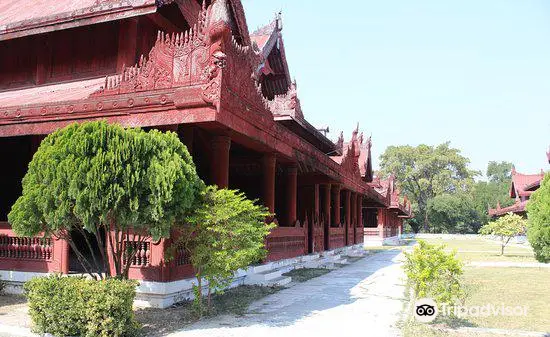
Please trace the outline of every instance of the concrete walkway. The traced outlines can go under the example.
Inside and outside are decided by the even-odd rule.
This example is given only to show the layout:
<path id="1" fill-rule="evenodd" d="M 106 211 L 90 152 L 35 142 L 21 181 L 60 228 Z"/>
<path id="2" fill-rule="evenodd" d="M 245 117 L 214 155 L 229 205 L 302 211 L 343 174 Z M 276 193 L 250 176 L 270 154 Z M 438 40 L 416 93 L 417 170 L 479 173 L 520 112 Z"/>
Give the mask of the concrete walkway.
<path id="1" fill-rule="evenodd" d="M 249 309 L 249 313 L 242 317 L 226 316 L 200 321 L 178 332 L 172 333 L 168 337 L 231 337 L 249 337 L 294 336 L 307 337 L 338 336 L 354 333 L 358 335 L 397 337 L 401 335 L 400 330 L 395 324 L 400 320 L 404 304 L 404 275 L 400 265 L 404 257 L 399 250 L 389 250 L 370 256 L 330 273 L 281 291 L 252 304 Z"/>

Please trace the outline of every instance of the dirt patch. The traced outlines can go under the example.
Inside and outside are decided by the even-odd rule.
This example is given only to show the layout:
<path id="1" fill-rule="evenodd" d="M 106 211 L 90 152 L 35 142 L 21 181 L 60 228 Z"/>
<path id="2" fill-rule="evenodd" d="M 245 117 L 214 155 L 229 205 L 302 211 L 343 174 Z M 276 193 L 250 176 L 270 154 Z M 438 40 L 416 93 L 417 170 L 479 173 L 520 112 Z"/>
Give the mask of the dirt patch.
<path id="1" fill-rule="evenodd" d="M 297 282 L 305 282 L 309 280 L 326 274 L 330 272 L 330 269 L 318 268 L 298 268 L 283 274 L 284 276 L 288 276 L 292 278 L 292 281 Z"/>
<path id="2" fill-rule="evenodd" d="M 165 309 L 148 308 L 144 309 L 139 309 L 135 311 L 136 319 L 143 325 L 143 335 L 155 337 L 164 335 L 184 328 L 197 320 L 192 310 L 191 302 L 182 302 L 172 307 Z M 241 316 L 246 313 L 249 305 L 253 302 L 283 289 L 280 287 L 240 286 L 226 291 L 222 294 L 215 294 L 212 299 L 213 303 L 213 309 L 207 317 L 212 317 L 225 314 L 231 314 Z"/>
<path id="3" fill-rule="evenodd" d="M 31 328 L 31 322 L 30 318 L 28 314 L 28 307 L 26 298 L 22 295 L 1 294 L 0 297 L 0 322 L 6 325 L 23 327 L 27 328 Z"/>

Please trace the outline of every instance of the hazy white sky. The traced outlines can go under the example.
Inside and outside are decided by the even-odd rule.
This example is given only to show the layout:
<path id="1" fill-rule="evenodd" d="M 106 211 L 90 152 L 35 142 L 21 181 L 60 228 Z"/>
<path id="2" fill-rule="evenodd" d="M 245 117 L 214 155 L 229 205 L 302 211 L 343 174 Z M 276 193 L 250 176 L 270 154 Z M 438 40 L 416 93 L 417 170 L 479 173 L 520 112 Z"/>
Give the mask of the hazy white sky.
<path id="1" fill-rule="evenodd" d="M 550 143 L 550 0 L 473 0 L 451 1 L 429 0 L 350 0 L 341 2 L 324 0 L 243 0 L 250 31 L 270 22 L 278 10 L 283 12 L 283 36 L 291 74 L 298 82 L 299 95 L 306 118 L 316 126 L 330 125 L 330 138 L 336 138 L 341 129 L 348 140 L 357 122 L 366 135 L 372 134 L 375 159 L 390 145 L 409 144 L 436 144 L 449 141 L 471 159 L 473 168 L 484 172 L 489 160 L 504 160 L 513 162 L 518 170 L 526 173 L 549 169 L 545 153 Z"/>

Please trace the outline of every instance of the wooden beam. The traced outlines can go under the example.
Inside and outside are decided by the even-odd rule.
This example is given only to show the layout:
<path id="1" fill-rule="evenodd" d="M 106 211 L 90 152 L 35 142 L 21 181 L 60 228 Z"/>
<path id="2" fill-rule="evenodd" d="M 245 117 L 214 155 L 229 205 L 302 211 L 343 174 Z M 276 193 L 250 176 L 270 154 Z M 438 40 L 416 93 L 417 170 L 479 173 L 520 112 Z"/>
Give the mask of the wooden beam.
<path id="1" fill-rule="evenodd" d="M 198 17 L 201 10 L 201 5 L 195 0 L 175 0 L 182 14 L 191 28 L 198 21 Z"/>
<path id="2" fill-rule="evenodd" d="M 146 17 L 156 24 L 159 28 L 165 32 L 169 33 L 176 32 L 180 32 L 181 28 L 178 27 L 163 16 L 161 14 L 157 13 L 152 13 L 154 14 L 150 14 Z"/>

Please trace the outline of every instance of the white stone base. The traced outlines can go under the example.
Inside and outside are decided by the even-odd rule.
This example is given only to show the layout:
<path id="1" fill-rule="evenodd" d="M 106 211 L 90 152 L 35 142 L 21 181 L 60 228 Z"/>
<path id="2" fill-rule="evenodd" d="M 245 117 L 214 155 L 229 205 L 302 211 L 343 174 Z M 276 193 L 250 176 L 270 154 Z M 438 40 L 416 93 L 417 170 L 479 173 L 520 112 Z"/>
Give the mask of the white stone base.
<path id="1" fill-rule="evenodd" d="M 358 244 L 328 251 L 271 262 L 260 265 L 251 266 L 245 270 L 240 270 L 236 273 L 230 288 L 245 284 L 271 285 L 275 284 L 283 285 L 289 282 L 285 277 L 280 275 L 296 268 L 330 268 L 336 263 L 345 263 L 343 256 L 356 256 L 363 251 L 363 244 Z M 197 284 L 196 277 L 170 282 L 163 282 L 141 281 L 136 290 L 135 306 L 144 307 L 166 308 L 181 301 L 193 299 L 193 285 Z M 31 278 L 47 276 L 49 273 L 39 273 L 12 271 L 0 270 L 0 278 L 8 284 L 6 293 L 22 294 L 22 285 Z M 203 280 L 203 286 L 205 291 L 207 282 Z"/>
<path id="2" fill-rule="evenodd" d="M 369 236 L 365 236 L 364 239 L 364 246 L 367 247 L 371 247 L 392 246 L 396 246 L 401 245 L 401 242 L 399 236 L 394 236 L 385 238 Z"/>

